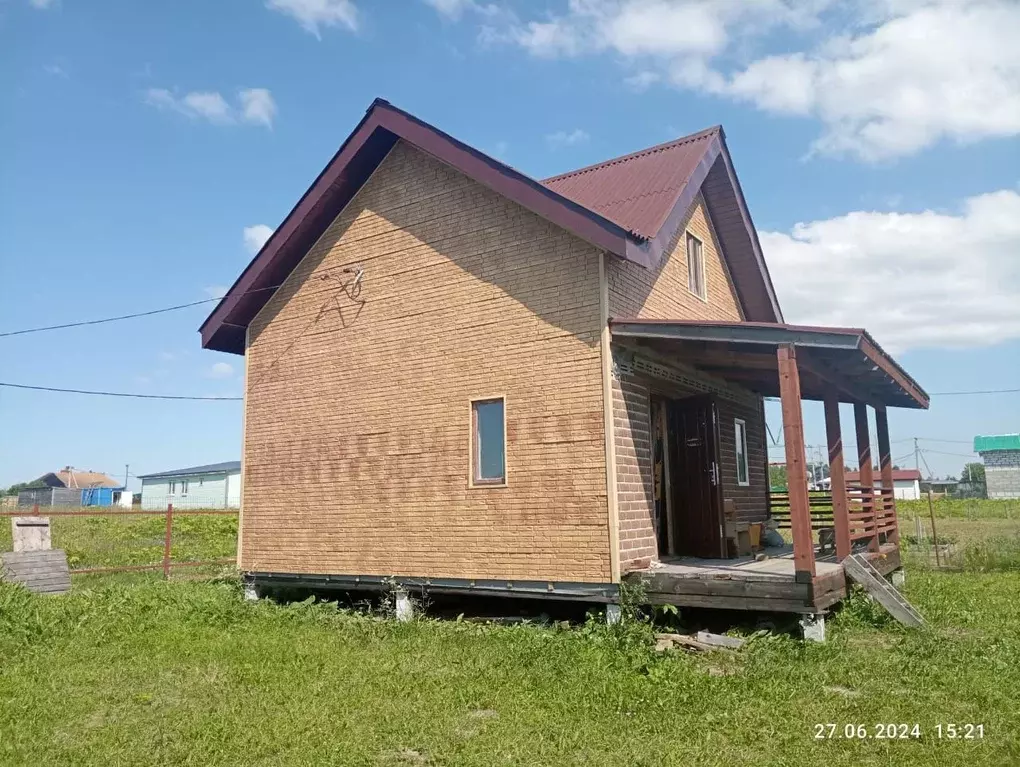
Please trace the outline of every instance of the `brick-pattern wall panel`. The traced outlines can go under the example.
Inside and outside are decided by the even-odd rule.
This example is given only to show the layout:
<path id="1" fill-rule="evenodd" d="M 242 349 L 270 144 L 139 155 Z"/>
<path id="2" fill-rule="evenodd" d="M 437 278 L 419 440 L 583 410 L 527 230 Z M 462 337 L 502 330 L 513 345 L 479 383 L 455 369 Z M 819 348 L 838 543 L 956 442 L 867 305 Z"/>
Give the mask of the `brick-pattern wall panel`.
<path id="1" fill-rule="evenodd" d="M 654 502 L 652 449 L 649 392 L 647 386 L 636 376 L 625 374 L 613 382 L 613 410 L 619 526 L 620 558 L 621 574 L 647 567 L 657 556 L 657 546 L 654 523 Z"/>
<path id="2" fill-rule="evenodd" d="M 700 193 L 666 251 L 667 255 L 656 268 L 650 269 L 615 258 L 607 260 L 611 317 L 625 318 L 739 321 L 742 317 L 737 297 L 722 259 L 720 248 Z M 707 302 L 689 291 L 686 234 L 688 230 L 702 241 L 707 285 Z"/>
<path id="3" fill-rule="evenodd" d="M 604 582 L 610 579 L 600 348 L 598 254 L 592 247 L 400 141 L 254 321 L 249 330 L 242 566 L 251 571 L 559 580 Z M 470 397 L 506 396 L 508 488 L 469 489 Z M 357 267 L 364 270 L 359 293 L 349 284 Z"/>
<path id="4" fill-rule="evenodd" d="M 763 521 L 767 518 L 768 506 L 768 483 L 765 453 L 765 423 L 760 405 L 748 405 L 724 399 L 717 399 L 719 417 L 720 465 L 723 488 L 723 497 L 734 500 L 737 518 L 749 522 Z M 741 487 L 738 482 L 737 468 L 735 418 L 745 420 L 747 433 L 748 469 L 749 484 Z"/>
<path id="5" fill-rule="evenodd" d="M 1020 451 L 1012 450 L 996 450 L 981 453 L 985 469 L 987 497 L 991 499 L 1013 499 L 1020 498 Z"/>

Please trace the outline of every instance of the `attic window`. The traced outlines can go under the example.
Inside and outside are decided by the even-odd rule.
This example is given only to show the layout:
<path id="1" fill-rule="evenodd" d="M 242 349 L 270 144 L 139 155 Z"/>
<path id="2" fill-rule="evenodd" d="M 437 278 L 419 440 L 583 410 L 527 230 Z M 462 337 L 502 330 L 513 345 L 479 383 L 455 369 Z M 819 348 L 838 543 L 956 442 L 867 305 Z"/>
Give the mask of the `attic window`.
<path id="1" fill-rule="evenodd" d="M 707 293 L 705 275 L 705 268 L 702 241 L 688 232 L 686 236 L 689 286 L 689 291 L 707 302 Z"/>

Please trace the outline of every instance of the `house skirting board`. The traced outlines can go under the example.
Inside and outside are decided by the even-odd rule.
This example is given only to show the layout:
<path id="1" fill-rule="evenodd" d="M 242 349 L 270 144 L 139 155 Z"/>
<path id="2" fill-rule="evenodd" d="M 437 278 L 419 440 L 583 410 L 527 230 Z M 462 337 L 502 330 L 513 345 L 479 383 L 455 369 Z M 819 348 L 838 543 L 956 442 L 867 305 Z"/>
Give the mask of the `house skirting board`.
<path id="1" fill-rule="evenodd" d="M 244 579 L 246 584 L 259 588 L 296 588 L 329 591 L 390 591 L 398 588 L 410 591 L 424 591 L 437 594 L 480 595 L 586 601 L 596 603 L 616 603 L 619 598 L 619 584 L 604 583 L 518 580 L 503 580 L 336 574 L 304 574 L 261 572 L 245 572 Z"/>
<path id="2" fill-rule="evenodd" d="M 739 576 L 725 577 L 710 573 L 696 577 L 678 577 L 666 566 L 628 573 L 623 579 L 624 583 L 641 584 L 647 604 L 672 604 L 685 607 L 791 613 L 823 613 L 847 596 L 846 578 L 841 566 L 832 566 L 810 584 L 796 582 L 793 576 L 760 581 Z M 399 591 L 438 594 L 581 601 L 596 604 L 618 604 L 620 597 L 620 584 L 608 583 L 367 575 L 347 574 L 312 574 L 247 571 L 243 576 L 246 588 L 259 592 L 290 588 L 329 592 L 384 592 Z M 884 576 L 901 567 L 899 550 L 887 543 L 881 552 L 870 555 L 871 562 Z"/>

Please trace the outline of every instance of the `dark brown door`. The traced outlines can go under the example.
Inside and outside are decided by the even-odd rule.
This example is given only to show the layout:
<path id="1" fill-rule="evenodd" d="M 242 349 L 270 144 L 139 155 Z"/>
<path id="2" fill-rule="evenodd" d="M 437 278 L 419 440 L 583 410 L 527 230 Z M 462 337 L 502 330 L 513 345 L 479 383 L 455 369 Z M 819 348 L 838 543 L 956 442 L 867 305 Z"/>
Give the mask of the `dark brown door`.
<path id="1" fill-rule="evenodd" d="M 722 557 L 722 499 L 718 444 L 718 419 L 714 401 L 709 396 L 700 396 L 670 402 L 668 410 L 672 504 L 678 554 L 710 558 Z"/>

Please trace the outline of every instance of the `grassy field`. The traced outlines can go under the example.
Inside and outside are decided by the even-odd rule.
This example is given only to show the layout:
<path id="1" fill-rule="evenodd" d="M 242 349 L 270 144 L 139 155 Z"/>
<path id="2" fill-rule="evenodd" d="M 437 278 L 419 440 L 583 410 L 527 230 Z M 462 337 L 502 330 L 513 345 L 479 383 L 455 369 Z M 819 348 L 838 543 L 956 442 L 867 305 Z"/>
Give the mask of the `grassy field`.
<path id="1" fill-rule="evenodd" d="M 909 556 L 907 594 L 931 623 L 930 631 L 904 631 L 861 595 L 830 620 L 827 644 L 806 644 L 782 633 L 757 636 L 740 653 L 655 654 L 645 621 L 607 628 L 598 620 L 575 626 L 495 626 L 448 619 L 398 624 L 378 614 L 343 610 L 332 604 L 245 603 L 236 579 L 161 582 L 153 576 L 77 579 L 73 594 L 58 598 L 35 597 L 14 586 L 0 586 L 0 765 L 44 764 L 659 765 L 1011 765 L 1020 763 L 1020 598 L 1020 572 L 1006 555 L 994 567 L 963 564 L 960 571 L 936 572 Z M 920 739 L 816 739 L 816 725 L 832 723 L 841 736 L 846 724 L 863 725 L 874 736 L 877 724 L 919 724 Z M 982 740 L 937 738 L 936 724 L 984 724 Z M 999 525 L 1003 518 L 988 514 L 959 524 Z"/>
<path id="2" fill-rule="evenodd" d="M 66 550 L 70 568 L 109 567 L 158 563 L 162 561 L 165 535 L 165 517 L 158 515 L 140 515 L 126 510 L 110 516 L 51 517 L 52 547 Z M 172 521 L 172 541 L 171 554 L 174 561 L 205 561 L 233 557 L 236 552 L 237 519 L 236 515 L 214 516 L 188 515 L 184 512 L 177 512 Z M 11 527 L 9 519 L 0 519 L 0 551 L 11 551 Z"/>

